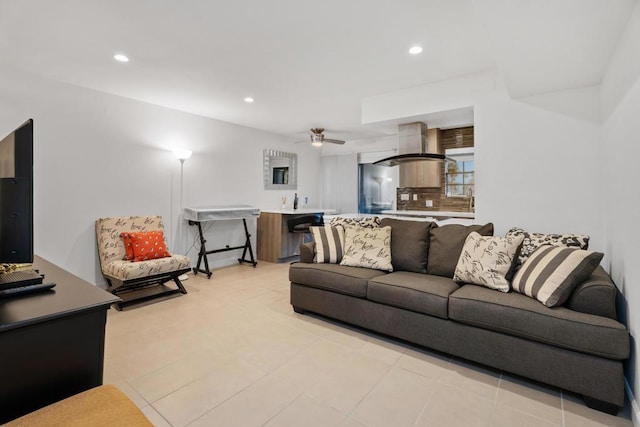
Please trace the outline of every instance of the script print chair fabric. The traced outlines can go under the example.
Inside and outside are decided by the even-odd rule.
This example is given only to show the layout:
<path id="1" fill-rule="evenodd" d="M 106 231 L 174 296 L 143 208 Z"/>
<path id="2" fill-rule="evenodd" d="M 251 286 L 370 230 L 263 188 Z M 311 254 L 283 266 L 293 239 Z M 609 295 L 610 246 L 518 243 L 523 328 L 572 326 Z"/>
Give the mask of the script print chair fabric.
<path id="1" fill-rule="evenodd" d="M 186 290 L 179 279 L 180 275 L 184 274 L 190 270 L 191 263 L 188 257 L 181 255 L 172 255 L 168 257 L 134 262 L 126 260 L 126 250 L 121 236 L 121 232 L 135 232 L 159 230 L 164 231 L 162 216 L 128 216 L 126 217 L 117 217 L 101 218 L 96 221 L 96 233 L 100 265 L 102 273 L 108 286 L 108 291 L 121 298 L 122 302 L 115 305 L 119 311 L 126 305 L 176 293 L 187 294 Z M 175 289 L 166 284 L 172 281 L 176 285 Z"/>

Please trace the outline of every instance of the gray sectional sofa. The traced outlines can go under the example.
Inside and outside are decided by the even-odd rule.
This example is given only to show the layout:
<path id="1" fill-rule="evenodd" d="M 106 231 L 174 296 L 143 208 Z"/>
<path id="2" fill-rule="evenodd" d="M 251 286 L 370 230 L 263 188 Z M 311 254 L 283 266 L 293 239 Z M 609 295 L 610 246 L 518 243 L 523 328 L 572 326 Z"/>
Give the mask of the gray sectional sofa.
<path id="1" fill-rule="evenodd" d="M 564 305 L 552 308 L 547 307 L 535 299 L 516 292 L 503 293 L 481 286 L 456 283 L 448 274 L 460 255 L 465 236 L 472 231 L 488 235 L 493 233 L 493 225 L 467 227 L 456 225 L 438 227 L 431 223 L 414 221 L 382 220 L 392 227 L 391 242 L 393 272 L 331 264 L 313 263 L 314 243 L 302 244 L 300 262 L 291 264 L 289 274 L 291 285 L 291 303 L 296 313 L 312 312 L 432 349 L 581 394 L 588 406 L 614 414 L 624 403 L 623 361 L 628 358 L 630 344 L 628 330 L 616 317 L 616 287 L 606 272 L 599 265 L 589 278 L 578 285 Z"/>

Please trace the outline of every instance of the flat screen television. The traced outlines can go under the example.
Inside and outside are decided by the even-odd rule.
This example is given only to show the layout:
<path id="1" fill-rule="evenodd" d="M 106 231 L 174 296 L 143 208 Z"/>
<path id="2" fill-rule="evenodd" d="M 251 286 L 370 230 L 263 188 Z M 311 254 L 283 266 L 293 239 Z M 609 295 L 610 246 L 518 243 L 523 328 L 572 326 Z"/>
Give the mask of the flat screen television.
<path id="1" fill-rule="evenodd" d="M 33 257 L 33 125 L 33 119 L 29 120 L 15 130 L 0 141 L 0 263 L 33 263 Z"/>

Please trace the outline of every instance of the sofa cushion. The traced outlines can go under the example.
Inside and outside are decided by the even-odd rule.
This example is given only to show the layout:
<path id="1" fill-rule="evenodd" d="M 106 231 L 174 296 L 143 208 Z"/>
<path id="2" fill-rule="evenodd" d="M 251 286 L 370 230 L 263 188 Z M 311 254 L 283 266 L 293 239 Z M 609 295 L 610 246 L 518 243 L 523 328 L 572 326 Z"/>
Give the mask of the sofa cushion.
<path id="1" fill-rule="evenodd" d="M 387 273 L 378 270 L 337 265 L 338 264 L 323 264 L 293 263 L 289 269 L 289 280 L 292 282 L 312 287 L 331 291 L 361 298 L 365 298 L 367 294 L 367 284 L 368 280 Z"/>
<path id="2" fill-rule="evenodd" d="M 588 249 L 590 237 L 586 235 L 572 234 L 549 234 L 528 232 L 520 228 L 512 228 L 507 232 L 506 236 L 524 236 L 522 248 L 519 255 L 516 267 L 518 268 L 525 262 L 528 257 L 534 253 L 537 248 L 543 245 L 548 245 L 562 247 L 575 247 L 581 249 Z"/>
<path id="3" fill-rule="evenodd" d="M 149 260 L 137 262 L 133 262 L 124 260 L 115 260 L 103 263 L 102 268 L 104 274 L 123 281 L 137 279 L 184 269 L 190 269 L 191 265 L 191 261 L 189 257 L 181 255 L 173 255 L 168 257 Z"/>
<path id="4" fill-rule="evenodd" d="M 367 299 L 384 304 L 447 319 L 448 305 L 448 296 L 460 287 L 451 279 L 438 276 L 409 272 L 399 271 L 371 279 L 368 286 Z"/>
<path id="5" fill-rule="evenodd" d="M 566 303 L 567 307 L 572 310 L 611 318 L 617 320 L 616 305 L 617 289 L 611 278 L 601 266 L 598 266 L 588 279 L 577 286 L 570 296 Z"/>
<path id="6" fill-rule="evenodd" d="M 431 227 L 437 227 L 437 223 L 426 221 L 416 221 L 385 218 L 380 221 L 380 227 L 391 226 L 391 252 L 393 271 L 406 271 L 420 273 L 426 273 L 426 268 L 429 245 L 429 231 Z"/>
<path id="7" fill-rule="evenodd" d="M 315 258 L 315 242 L 303 242 L 300 246 L 300 257 L 299 261 L 303 263 L 313 263 Z"/>
<path id="8" fill-rule="evenodd" d="M 478 232 L 480 235 L 489 236 L 493 235 L 494 228 L 492 222 L 484 225 L 471 225 L 467 226 L 458 224 L 450 224 L 430 229 L 430 235 L 429 254 L 427 262 L 427 273 L 429 274 L 453 278 L 455 269 L 466 239 L 469 234 L 474 231 Z"/>
<path id="9" fill-rule="evenodd" d="M 510 281 L 517 255 L 523 240 L 522 236 L 499 237 L 495 236 L 482 236 L 474 231 L 468 235 L 464 244 L 463 250 L 457 263 L 453 280 L 457 282 L 469 283 L 483 286 L 503 292 L 509 292 L 511 288 Z"/>
<path id="10" fill-rule="evenodd" d="M 518 271 L 513 281 L 513 290 L 537 299 L 548 307 L 563 305 L 575 287 L 589 277 L 601 261 L 603 254 L 579 249 L 548 246 L 544 245 L 538 248 L 525 262 Z"/>
<path id="11" fill-rule="evenodd" d="M 342 259 L 344 244 L 344 228 L 341 226 L 334 226 L 326 225 L 324 226 L 315 226 L 309 227 L 314 240 L 316 253 L 313 262 L 320 263 L 339 263 Z"/>
<path id="12" fill-rule="evenodd" d="M 564 307 L 549 308 L 537 301 L 522 294 L 496 292 L 487 288 L 469 285 L 465 285 L 450 295 L 448 315 L 450 319 L 466 324 L 560 347 L 612 359 L 626 359 L 629 354 L 629 335 L 624 325 L 612 319 L 573 311 Z"/>
<path id="13" fill-rule="evenodd" d="M 391 227 L 366 228 L 362 227 L 351 227 L 347 226 L 345 229 L 345 241 L 343 255 L 340 265 L 356 267 L 361 267 L 386 271 L 392 271 L 393 267 L 391 261 L 391 249 L 390 245 L 391 237 Z"/>

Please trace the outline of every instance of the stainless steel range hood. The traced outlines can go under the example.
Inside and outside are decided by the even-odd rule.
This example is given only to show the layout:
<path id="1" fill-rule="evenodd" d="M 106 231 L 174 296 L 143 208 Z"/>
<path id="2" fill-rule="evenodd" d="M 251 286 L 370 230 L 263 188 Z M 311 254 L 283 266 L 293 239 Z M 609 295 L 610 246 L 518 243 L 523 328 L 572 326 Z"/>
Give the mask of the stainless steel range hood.
<path id="1" fill-rule="evenodd" d="M 375 162 L 374 165 L 387 166 L 395 166 L 406 163 L 420 161 L 451 161 L 451 159 L 447 159 L 444 154 L 426 152 L 427 142 L 427 125 L 422 122 L 415 122 L 406 124 L 399 125 L 399 154 Z"/>

